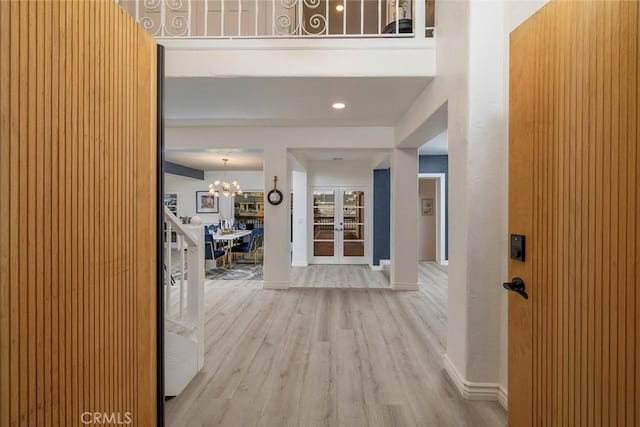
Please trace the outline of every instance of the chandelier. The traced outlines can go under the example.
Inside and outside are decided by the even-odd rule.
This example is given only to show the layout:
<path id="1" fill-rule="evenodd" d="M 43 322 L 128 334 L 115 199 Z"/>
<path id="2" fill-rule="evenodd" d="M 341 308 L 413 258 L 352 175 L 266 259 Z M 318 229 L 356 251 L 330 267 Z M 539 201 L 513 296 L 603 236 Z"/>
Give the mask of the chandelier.
<path id="1" fill-rule="evenodd" d="M 242 195 L 243 193 L 241 188 L 237 181 L 233 181 L 229 184 L 227 177 L 227 164 L 230 159 L 223 159 L 224 165 L 224 181 L 217 180 L 212 184 L 209 185 L 209 193 L 217 197 L 221 195 L 228 197 L 234 197 L 237 195 Z"/>

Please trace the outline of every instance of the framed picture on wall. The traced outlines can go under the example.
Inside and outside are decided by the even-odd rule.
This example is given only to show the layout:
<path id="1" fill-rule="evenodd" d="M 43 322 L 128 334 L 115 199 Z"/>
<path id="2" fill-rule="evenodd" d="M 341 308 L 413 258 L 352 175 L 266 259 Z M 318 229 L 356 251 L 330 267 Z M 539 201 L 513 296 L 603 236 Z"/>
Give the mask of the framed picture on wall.
<path id="1" fill-rule="evenodd" d="M 422 199 L 422 215 L 425 216 L 429 216 L 433 215 L 433 199 L 431 198 L 426 198 Z"/>
<path id="2" fill-rule="evenodd" d="M 218 198 L 211 194 L 207 191 L 196 191 L 196 213 L 219 213 Z"/>

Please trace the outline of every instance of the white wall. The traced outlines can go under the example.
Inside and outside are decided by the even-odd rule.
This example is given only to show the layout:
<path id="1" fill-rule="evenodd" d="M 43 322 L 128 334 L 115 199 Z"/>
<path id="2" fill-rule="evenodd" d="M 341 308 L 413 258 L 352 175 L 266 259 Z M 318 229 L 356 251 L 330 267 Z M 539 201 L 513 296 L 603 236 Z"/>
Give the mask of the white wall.
<path id="1" fill-rule="evenodd" d="M 390 245 L 391 265 L 390 283 L 392 289 L 401 290 L 418 290 L 418 238 L 415 226 L 418 220 L 418 210 L 416 206 L 418 197 L 418 183 L 416 178 L 418 167 L 418 148 L 408 149 L 395 149 L 391 154 L 391 227 Z"/>
<path id="2" fill-rule="evenodd" d="M 308 232 L 307 228 L 308 218 L 308 198 L 307 171 L 302 169 L 298 163 L 292 171 L 293 217 L 292 266 L 304 266 L 308 265 Z"/>
<path id="3" fill-rule="evenodd" d="M 280 147 L 266 146 L 264 150 L 264 189 L 273 189 L 273 177 L 278 176 L 278 188 L 284 197 L 279 205 L 265 204 L 264 266 L 263 287 L 267 289 L 285 289 L 289 287 L 289 274 L 291 261 L 290 226 L 290 210 L 289 161 L 286 148 Z"/>
<path id="4" fill-rule="evenodd" d="M 170 174 L 165 174 L 165 193 L 177 193 L 177 199 L 178 217 L 185 216 L 192 216 L 196 215 L 200 216 L 205 224 L 217 223 L 219 219 L 219 214 L 196 213 L 196 191 L 207 191 L 209 184 L 218 179 L 220 180 L 224 179 L 224 173 L 217 171 L 206 171 L 204 181 Z M 228 172 L 227 176 L 229 181 L 237 180 L 244 191 L 262 191 L 264 187 L 263 175 L 262 171 L 255 171 L 239 172 Z M 219 212 L 223 214 L 227 219 L 233 218 L 233 198 L 219 197 Z"/>
<path id="5" fill-rule="evenodd" d="M 355 148 L 359 147 L 374 149 L 392 149 L 394 144 L 394 127 L 167 127 L 165 131 L 165 143 L 166 149 L 204 149 L 221 148 L 228 149 L 230 144 L 235 148 L 263 149 L 267 147 L 341 149 L 348 147 Z"/>
<path id="6" fill-rule="evenodd" d="M 161 43 L 166 47 L 166 77 L 237 77 L 241 76 L 276 77 L 289 76 L 294 77 L 431 76 L 435 74 L 435 44 L 434 39 L 417 38 L 373 39 L 274 39 L 198 40 L 174 39 L 163 39 Z"/>
<path id="7" fill-rule="evenodd" d="M 310 187 L 319 186 L 369 186 L 372 178 L 372 169 L 369 161 L 333 160 L 326 161 L 310 161 L 308 164 L 308 183 Z"/>
<path id="8" fill-rule="evenodd" d="M 437 211 L 439 207 L 437 202 L 436 193 L 436 179 L 420 179 L 418 189 L 418 200 L 417 204 L 418 208 L 418 257 L 419 261 L 436 261 L 436 255 Z M 429 198 L 433 200 L 433 215 L 422 215 L 422 208 L 421 203 L 424 198 Z"/>
<path id="9" fill-rule="evenodd" d="M 508 162 L 508 33 L 520 22 L 537 10 L 545 1 L 444 1 L 437 4 L 436 17 L 438 31 L 436 60 L 438 65 L 437 77 L 416 100 L 394 130 L 398 146 L 417 146 L 424 142 L 423 138 L 443 121 L 427 119 L 446 105 L 449 146 L 449 223 L 457 225 L 450 230 L 447 348 L 447 364 L 467 383 L 486 383 L 499 385 L 506 389 L 506 297 L 499 284 L 507 278 Z"/>

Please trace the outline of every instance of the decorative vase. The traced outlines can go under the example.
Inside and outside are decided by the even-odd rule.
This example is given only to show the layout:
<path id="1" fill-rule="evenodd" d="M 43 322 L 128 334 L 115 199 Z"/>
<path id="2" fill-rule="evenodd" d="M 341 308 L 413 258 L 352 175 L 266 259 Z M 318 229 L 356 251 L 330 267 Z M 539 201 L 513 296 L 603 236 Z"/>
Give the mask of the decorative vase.
<path id="1" fill-rule="evenodd" d="M 190 222 L 193 225 L 201 225 L 202 223 L 202 219 L 201 217 L 196 215 L 196 216 L 191 217 Z"/>

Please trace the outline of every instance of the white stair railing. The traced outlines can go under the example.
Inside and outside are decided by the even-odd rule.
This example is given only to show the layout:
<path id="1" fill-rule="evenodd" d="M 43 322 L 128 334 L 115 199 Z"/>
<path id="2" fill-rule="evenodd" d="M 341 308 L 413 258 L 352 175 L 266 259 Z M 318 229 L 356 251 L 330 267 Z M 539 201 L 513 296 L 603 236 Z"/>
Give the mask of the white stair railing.
<path id="1" fill-rule="evenodd" d="M 204 230 L 202 226 L 191 226 L 182 224 L 168 208 L 164 207 L 164 255 L 165 273 L 164 279 L 165 295 L 165 319 L 168 324 L 174 326 L 174 331 L 165 333 L 165 393 L 169 396 L 174 396 L 180 393 L 197 372 L 201 370 L 204 364 Z M 177 294 L 178 302 L 173 302 Z"/>

